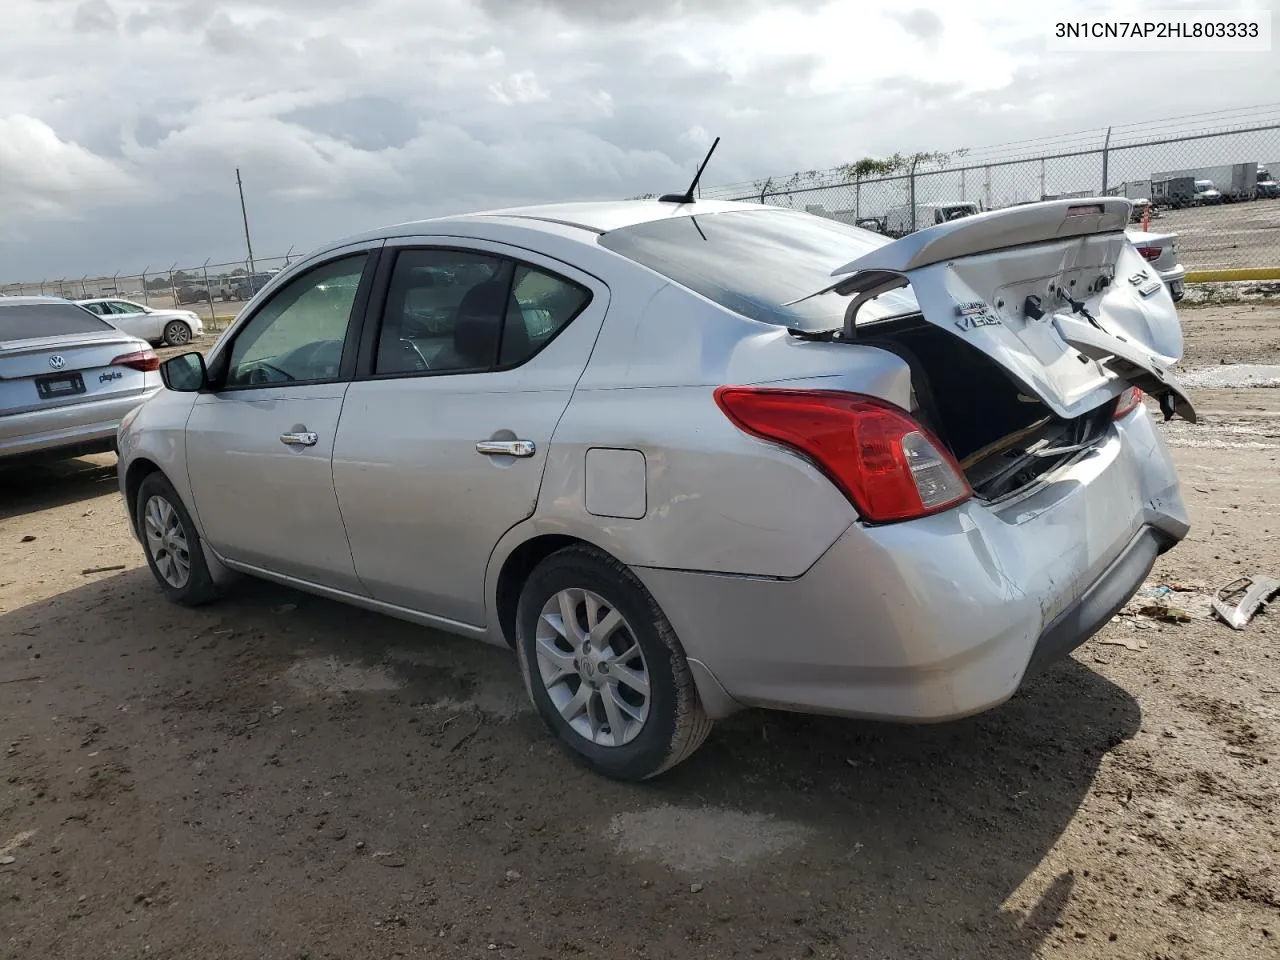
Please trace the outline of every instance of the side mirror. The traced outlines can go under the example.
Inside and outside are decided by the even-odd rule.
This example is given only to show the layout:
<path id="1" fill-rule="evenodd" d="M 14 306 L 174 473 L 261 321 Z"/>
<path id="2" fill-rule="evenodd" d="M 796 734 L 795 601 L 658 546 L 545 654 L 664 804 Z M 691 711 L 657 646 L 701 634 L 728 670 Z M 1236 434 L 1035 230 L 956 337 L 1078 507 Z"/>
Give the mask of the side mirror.
<path id="1" fill-rule="evenodd" d="M 171 358 L 160 365 L 160 372 L 165 388 L 177 392 L 198 392 L 208 386 L 208 375 L 203 354 L 193 351 Z"/>

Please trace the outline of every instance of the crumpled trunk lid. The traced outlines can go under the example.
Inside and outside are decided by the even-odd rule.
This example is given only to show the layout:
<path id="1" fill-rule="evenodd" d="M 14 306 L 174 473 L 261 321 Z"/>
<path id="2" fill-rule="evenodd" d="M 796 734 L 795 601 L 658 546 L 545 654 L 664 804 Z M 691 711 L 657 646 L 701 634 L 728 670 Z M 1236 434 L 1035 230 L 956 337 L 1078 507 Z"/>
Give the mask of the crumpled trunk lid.
<path id="1" fill-rule="evenodd" d="M 1194 422 L 1196 415 L 1186 393 L 1170 370 L 1183 353 L 1182 333 L 1176 310 L 1167 288 L 1124 233 L 1132 204 L 1121 197 L 1047 202 L 984 213 L 931 227 L 881 247 L 831 272 L 835 280 L 826 290 L 853 296 L 846 311 L 844 338 L 857 340 L 857 313 L 864 303 L 891 289 L 909 285 L 925 319 L 983 352 L 1058 416 L 1069 421 L 1101 406 L 1132 385 L 1158 398 L 1167 418 L 1175 413 Z"/>

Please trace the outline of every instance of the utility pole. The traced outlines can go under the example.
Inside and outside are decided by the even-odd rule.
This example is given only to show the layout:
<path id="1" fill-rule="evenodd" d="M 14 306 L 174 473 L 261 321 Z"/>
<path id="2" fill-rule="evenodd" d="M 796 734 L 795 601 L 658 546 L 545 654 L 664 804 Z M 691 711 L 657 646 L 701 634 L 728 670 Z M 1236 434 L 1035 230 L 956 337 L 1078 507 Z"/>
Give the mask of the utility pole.
<path id="1" fill-rule="evenodd" d="M 239 168 L 236 168 L 237 187 L 238 188 L 248 254 L 250 277 L 250 285 L 252 286 L 252 277 L 256 272 L 253 255 L 246 209 L 242 182 Z"/>

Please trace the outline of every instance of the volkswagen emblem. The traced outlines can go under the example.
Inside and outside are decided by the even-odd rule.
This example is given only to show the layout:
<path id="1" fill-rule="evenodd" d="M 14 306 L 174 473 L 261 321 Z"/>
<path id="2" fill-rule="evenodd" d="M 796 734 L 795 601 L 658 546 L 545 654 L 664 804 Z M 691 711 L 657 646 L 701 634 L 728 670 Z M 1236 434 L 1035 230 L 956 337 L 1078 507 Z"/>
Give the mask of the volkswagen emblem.
<path id="1" fill-rule="evenodd" d="M 52 355 L 48 360 L 50 367 L 56 370 L 62 369 L 65 364 L 64 358 L 60 355 Z"/>

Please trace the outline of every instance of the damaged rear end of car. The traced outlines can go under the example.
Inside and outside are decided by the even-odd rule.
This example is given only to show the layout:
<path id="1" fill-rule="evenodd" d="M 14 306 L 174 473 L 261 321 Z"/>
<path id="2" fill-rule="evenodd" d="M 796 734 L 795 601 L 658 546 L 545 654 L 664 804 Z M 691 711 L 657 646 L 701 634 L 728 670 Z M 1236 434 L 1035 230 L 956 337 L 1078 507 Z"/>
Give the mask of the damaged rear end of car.
<path id="1" fill-rule="evenodd" d="M 695 250 L 694 290 L 744 313 L 785 325 L 787 310 L 801 318 L 782 339 L 764 332 L 715 402 L 743 433 L 804 457 L 844 493 L 858 517 L 801 577 L 745 588 L 731 578 L 702 578 L 697 587 L 700 607 L 683 609 L 675 574 L 646 574 L 679 630 L 731 697 L 744 704 L 897 720 L 938 721 L 980 712 L 1006 700 L 1034 675 L 1087 640 L 1137 591 L 1158 556 L 1185 536 L 1190 526 L 1176 474 L 1144 396 L 1158 404 L 1163 416 L 1195 419 L 1194 408 L 1171 370 L 1183 351 L 1178 317 L 1167 289 L 1127 238 L 1128 200 L 1109 198 L 1033 204 L 964 218 L 868 248 L 766 317 L 758 295 L 723 295 L 706 278 L 719 269 L 706 250 Z M 699 218 L 709 247 L 717 235 L 708 218 Z M 793 629 L 795 611 L 805 611 L 803 637 Z M 716 610 L 716 622 L 700 622 L 699 608 Z M 812 322 L 822 316 L 844 320 L 838 327 Z"/>
<path id="2" fill-rule="evenodd" d="M 820 293 L 848 296 L 843 325 L 831 342 L 882 349 L 901 358 L 911 368 L 913 414 L 945 442 L 978 498 L 995 502 L 1021 492 L 1106 440 L 1114 422 L 1136 410 L 1145 393 L 1157 401 L 1166 419 L 1175 415 L 1195 421 L 1194 408 L 1170 369 L 1183 351 L 1180 325 L 1169 293 L 1124 235 L 1128 201 L 1111 199 L 1029 205 L 948 224 L 882 247 L 832 272 L 838 279 Z M 918 310 L 862 320 L 863 307 L 885 294 L 908 286 Z"/>

